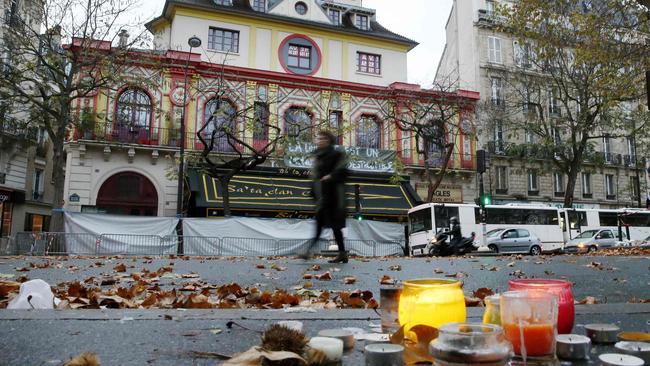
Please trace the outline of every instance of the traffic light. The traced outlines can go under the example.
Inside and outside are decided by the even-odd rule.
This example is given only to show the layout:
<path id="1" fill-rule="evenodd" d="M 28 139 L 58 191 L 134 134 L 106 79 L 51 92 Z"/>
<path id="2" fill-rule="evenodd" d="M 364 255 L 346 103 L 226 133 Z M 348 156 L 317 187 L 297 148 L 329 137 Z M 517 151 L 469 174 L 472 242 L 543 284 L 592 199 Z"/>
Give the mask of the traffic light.
<path id="1" fill-rule="evenodd" d="M 361 213 L 357 213 L 355 214 L 354 215 L 354 219 L 356 219 L 358 221 L 362 221 L 363 219 L 363 214 Z"/>
<path id="2" fill-rule="evenodd" d="M 477 169 L 477 173 L 481 174 L 485 172 L 487 167 L 487 155 L 485 150 L 477 150 L 476 153 Z"/>
<path id="3" fill-rule="evenodd" d="M 492 197 L 488 194 L 484 194 L 478 198 L 475 199 L 475 203 L 479 206 L 484 206 L 493 204 L 492 203 Z"/>

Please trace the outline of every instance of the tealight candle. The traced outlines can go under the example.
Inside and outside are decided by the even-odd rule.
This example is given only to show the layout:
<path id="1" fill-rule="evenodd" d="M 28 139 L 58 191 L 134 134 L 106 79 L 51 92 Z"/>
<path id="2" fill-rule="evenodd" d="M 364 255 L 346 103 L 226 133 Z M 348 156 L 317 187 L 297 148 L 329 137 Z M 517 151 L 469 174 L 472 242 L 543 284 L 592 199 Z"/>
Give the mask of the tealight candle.
<path id="1" fill-rule="evenodd" d="M 355 335 L 355 339 L 360 340 L 365 340 L 366 344 L 379 343 L 388 343 L 390 342 L 390 338 L 388 334 L 378 333 L 366 333 L 364 334 L 359 334 Z"/>
<path id="2" fill-rule="evenodd" d="M 352 349 L 355 343 L 353 331 L 342 329 L 325 329 L 318 332 L 318 336 L 323 337 L 327 337 L 339 339 L 344 343 L 344 349 Z"/>
<path id="3" fill-rule="evenodd" d="M 591 347 L 591 339 L 585 336 L 573 334 L 556 335 L 556 354 L 560 359 L 569 360 L 581 360 L 587 358 Z"/>
<path id="4" fill-rule="evenodd" d="M 403 357 L 404 347 L 400 345 L 390 344 L 370 344 L 365 346 L 365 366 L 403 366 L 404 364 Z"/>
<path id="5" fill-rule="evenodd" d="M 616 350 L 622 353 L 634 356 L 643 359 L 646 365 L 650 365 L 650 343 L 642 342 L 636 342 L 622 341 L 616 343 L 615 346 Z"/>
<path id="6" fill-rule="evenodd" d="M 614 343 L 617 339 L 617 335 L 621 328 L 613 324 L 586 324 L 585 327 L 586 335 L 595 343 Z"/>
<path id="7" fill-rule="evenodd" d="M 312 348 L 320 351 L 324 353 L 327 358 L 329 362 L 336 362 L 341 360 L 343 351 L 343 342 L 339 339 L 332 338 L 326 337 L 312 337 L 308 343 L 308 346 Z"/>
<path id="8" fill-rule="evenodd" d="M 604 366 L 644 366 L 644 361 L 638 357 L 622 354 L 608 353 L 606 354 L 602 354 L 599 356 L 600 364 Z"/>

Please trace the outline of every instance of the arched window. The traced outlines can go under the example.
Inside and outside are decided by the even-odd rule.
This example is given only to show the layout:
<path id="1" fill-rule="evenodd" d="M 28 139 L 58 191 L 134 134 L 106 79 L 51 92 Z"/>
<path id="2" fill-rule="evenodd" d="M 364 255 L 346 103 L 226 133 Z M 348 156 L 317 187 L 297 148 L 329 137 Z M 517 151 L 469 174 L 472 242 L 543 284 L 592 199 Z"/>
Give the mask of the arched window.
<path id="1" fill-rule="evenodd" d="M 152 107 L 151 99 L 147 93 L 140 89 L 127 89 L 120 94 L 117 102 L 116 125 L 119 127 L 125 127 L 143 129 L 148 130 L 150 126 Z"/>
<path id="2" fill-rule="evenodd" d="M 444 123 L 439 120 L 430 120 L 422 131 L 423 131 L 424 142 L 428 157 L 428 163 L 434 166 L 439 166 L 443 160 L 443 148 L 446 143 L 446 133 Z"/>
<path id="3" fill-rule="evenodd" d="M 376 118 L 377 117 L 365 115 L 360 118 L 356 128 L 357 144 L 358 147 L 367 148 L 372 148 L 377 149 L 381 148 L 381 134 L 380 125 Z"/>
<path id="4" fill-rule="evenodd" d="M 312 137 L 312 115 L 305 108 L 299 107 L 291 107 L 285 112 L 284 119 L 284 134 L 290 139 L 302 141 L 310 141 Z"/>
<path id="5" fill-rule="evenodd" d="M 205 140 L 209 144 L 214 132 L 214 140 L 213 151 L 229 152 L 234 150 L 232 146 L 228 143 L 228 135 L 232 136 L 236 133 L 235 128 L 236 111 L 233 105 L 227 101 L 216 99 L 212 99 L 207 102 L 205 106 L 203 123 L 205 127 L 203 134 Z"/>

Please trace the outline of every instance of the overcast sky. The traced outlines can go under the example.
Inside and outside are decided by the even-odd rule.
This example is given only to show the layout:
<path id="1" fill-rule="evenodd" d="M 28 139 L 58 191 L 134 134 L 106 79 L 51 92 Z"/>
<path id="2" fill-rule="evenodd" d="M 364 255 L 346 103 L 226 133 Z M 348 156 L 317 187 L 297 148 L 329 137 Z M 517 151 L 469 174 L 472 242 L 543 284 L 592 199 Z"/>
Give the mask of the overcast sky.
<path id="1" fill-rule="evenodd" d="M 417 83 L 425 87 L 431 84 L 435 75 L 437 65 L 445 45 L 445 26 L 453 0 L 362 0 L 364 7 L 376 9 L 377 19 L 384 26 L 394 32 L 419 42 L 418 46 L 408 54 L 408 80 L 412 83 Z M 161 14 L 165 0 L 142 0 L 143 5 L 136 15 L 145 20 L 149 20 Z"/>

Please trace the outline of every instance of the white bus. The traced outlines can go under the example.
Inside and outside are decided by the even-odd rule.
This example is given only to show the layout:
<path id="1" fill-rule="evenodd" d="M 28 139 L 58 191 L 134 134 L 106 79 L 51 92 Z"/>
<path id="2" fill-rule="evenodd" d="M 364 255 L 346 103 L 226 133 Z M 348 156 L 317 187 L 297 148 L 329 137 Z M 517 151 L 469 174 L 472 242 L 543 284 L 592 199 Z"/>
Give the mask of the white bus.
<path id="1" fill-rule="evenodd" d="M 483 242 L 483 230 L 480 220 L 479 206 L 470 204 L 449 204 L 427 203 L 413 208 L 408 211 L 409 223 L 409 242 L 411 255 L 424 255 L 424 249 L 437 232 L 449 229 L 449 219 L 454 216 L 459 218 L 462 233 L 463 237 L 469 237 L 472 232 L 476 232 L 476 245 Z M 564 237 L 562 228 L 560 224 L 560 211 L 554 207 L 519 205 L 488 205 L 486 209 L 486 219 L 485 232 L 501 228 L 508 228 L 525 229 L 537 236 L 542 241 L 542 251 L 547 252 L 559 251 L 563 249 L 564 243 Z"/>
<path id="2" fill-rule="evenodd" d="M 628 238 L 633 241 L 642 240 L 650 236 L 650 210 L 629 209 L 561 209 L 562 217 L 562 223 L 564 231 L 564 238 L 567 242 L 575 237 L 582 232 L 587 230 L 612 229 L 617 237 L 619 236 L 619 226 L 622 234 L 622 238 Z M 619 225 L 619 216 L 621 221 Z"/>

